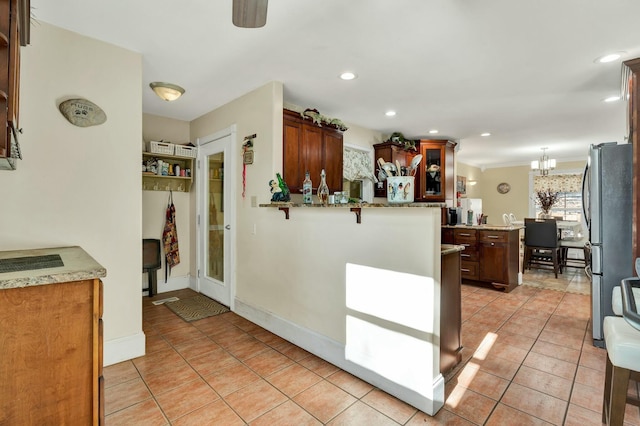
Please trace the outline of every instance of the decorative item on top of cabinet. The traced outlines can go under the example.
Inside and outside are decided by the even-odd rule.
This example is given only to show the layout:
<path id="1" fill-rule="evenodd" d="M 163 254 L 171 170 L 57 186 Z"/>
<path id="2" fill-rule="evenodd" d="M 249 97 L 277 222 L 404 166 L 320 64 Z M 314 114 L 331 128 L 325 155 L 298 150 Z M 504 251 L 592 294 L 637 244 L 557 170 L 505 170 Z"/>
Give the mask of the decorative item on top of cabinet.
<path id="1" fill-rule="evenodd" d="M 19 106 L 20 72 L 20 46 L 26 46 L 30 41 L 30 0 L 2 0 L 0 4 L 0 68 L 0 123 L 6 123 L 5 131 L 0 132 L 0 170 L 16 170 L 16 160 L 22 158 L 18 141 L 18 133 L 23 133 L 18 124 Z"/>
<path id="2" fill-rule="evenodd" d="M 320 119 L 315 120 L 307 114 L 303 116 L 299 112 L 283 109 L 283 176 L 293 194 L 301 193 L 306 170 L 313 176 L 319 176 L 323 168 L 326 172 L 328 185 L 330 192 L 342 191 L 343 183 L 343 132 L 344 126 L 325 122 Z"/>
<path id="3" fill-rule="evenodd" d="M 399 163 L 401 167 L 407 167 L 411 165 L 411 160 L 419 153 L 412 149 L 402 142 L 390 140 L 385 142 L 373 145 L 374 149 L 374 169 L 379 177 L 380 175 L 376 169 L 379 169 L 379 165 L 376 161 L 381 157 L 385 162 L 394 164 Z M 381 180 L 375 185 L 374 192 L 374 196 L 387 198 L 387 188 L 386 181 Z M 414 200 L 420 199 L 420 172 L 415 174 L 414 193 Z M 418 171 L 422 167 L 419 164 Z"/>
<path id="4" fill-rule="evenodd" d="M 194 159 L 190 157 L 183 157 L 144 152 L 142 154 L 142 178 L 143 190 L 189 192 L 193 181 Z M 179 170 L 178 175 L 175 174 Z"/>
<path id="5" fill-rule="evenodd" d="M 423 160 L 419 167 L 420 182 L 421 186 L 420 197 L 422 200 L 432 202 L 446 202 L 451 206 L 455 206 L 456 184 L 456 178 L 454 173 L 455 155 L 454 149 L 456 145 L 456 142 L 445 140 L 420 140 L 420 152 L 423 156 Z"/>

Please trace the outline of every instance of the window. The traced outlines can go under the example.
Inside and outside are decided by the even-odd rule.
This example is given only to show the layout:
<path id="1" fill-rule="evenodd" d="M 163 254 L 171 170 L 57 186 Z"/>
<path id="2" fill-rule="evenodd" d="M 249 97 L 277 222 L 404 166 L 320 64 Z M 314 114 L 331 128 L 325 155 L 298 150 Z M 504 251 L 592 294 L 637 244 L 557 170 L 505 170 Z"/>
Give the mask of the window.
<path id="1" fill-rule="evenodd" d="M 536 201 L 536 191 L 549 191 L 558 193 L 558 201 L 552 207 L 549 213 L 551 216 L 560 217 L 566 221 L 576 221 L 581 223 L 585 226 L 583 219 L 582 204 L 582 172 L 567 171 L 564 173 L 552 174 L 545 176 L 533 176 L 531 198 L 532 202 L 531 211 L 536 218 L 542 211 L 539 204 Z"/>
<path id="2" fill-rule="evenodd" d="M 561 217 L 565 220 L 582 222 L 582 199 L 581 192 L 560 192 L 558 202 L 550 209 L 550 214 L 555 217 Z M 537 217 L 542 211 L 539 205 L 535 205 L 535 213 Z"/>
<path id="3" fill-rule="evenodd" d="M 373 170 L 373 154 L 372 150 L 362 147 L 345 145 L 343 153 L 343 190 L 348 192 L 350 198 L 360 199 L 369 202 L 373 200 L 373 188 L 372 183 L 374 179 Z"/>

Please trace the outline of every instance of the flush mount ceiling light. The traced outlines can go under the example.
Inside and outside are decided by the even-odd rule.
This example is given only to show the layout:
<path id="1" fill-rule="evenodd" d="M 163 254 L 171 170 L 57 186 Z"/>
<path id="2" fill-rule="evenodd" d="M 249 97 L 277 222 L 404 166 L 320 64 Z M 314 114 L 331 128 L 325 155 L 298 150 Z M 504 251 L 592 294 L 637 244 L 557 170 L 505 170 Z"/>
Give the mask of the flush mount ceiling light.
<path id="1" fill-rule="evenodd" d="M 486 137 L 487 137 L 491 135 L 491 133 L 487 132 L 483 133 L 479 136 Z"/>
<path id="2" fill-rule="evenodd" d="M 626 52 L 620 51 L 604 55 L 595 59 L 594 62 L 599 63 L 607 63 L 615 61 L 621 58 Z"/>
<path id="3" fill-rule="evenodd" d="M 609 103 L 610 102 L 614 102 L 620 100 L 620 96 L 611 96 L 606 98 L 602 101 Z"/>
<path id="4" fill-rule="evenodd" d="M 173 84 L 162 82 L 153 82 L 149 85 L 155 93 L 162 99 L 166 101 L 173 101 L 179 98 L 186 91 L 181 87 Z"/>
<path id="5" fill-rule="evenodd" d="M 390 110 L 385 113 L 386 116 L 391 117 L 395 116 L 396 115 L 396 111 L 394 111 Z"/>
<path id="6" fill-rule="evenodd" d="M 343 72 L 340 76 L 341 79 L 346 81 L 355 79 L 357 76 L 355 73 L 347 71 L 348 72 Z"/>
<path id="7" fill-rule="evenodd" d="M 433 129 L 428 131 L 430 132 L 428 133 L 433 134 L 437 134 L 439 131 L 435 129 Z"/>
<path id="8" fill-rule="evenodd" d="M 540 171 L 540 174 L 544 176 L 548 175 L 549 171 L 554 169 L 556 166 L 556 159 L 549 159 L 546 153 L 547 147 L 542 148 L 543 153 L 539 160 L 535 160 L 531 162 L 531 169 L 534 171 Z"/>
<path id="9" fill-rule="evenodd" d="M 247 28 L 258 28 L 262 27 L 266 24 L 268 0 L 233 0 L 233 6 L 232 19 L 233 23 L 236 27 Z"/>

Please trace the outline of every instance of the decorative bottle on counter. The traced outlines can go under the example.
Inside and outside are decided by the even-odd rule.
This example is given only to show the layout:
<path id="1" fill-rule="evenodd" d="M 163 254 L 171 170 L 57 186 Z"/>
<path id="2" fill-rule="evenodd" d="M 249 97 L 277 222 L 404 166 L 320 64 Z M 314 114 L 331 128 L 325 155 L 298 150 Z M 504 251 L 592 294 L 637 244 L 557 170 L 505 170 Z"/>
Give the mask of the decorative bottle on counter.
<path id="1" fill-rule="evenodd" d="M 319 200 L 321 204 L 326 205 L 327 205 L 328 201 L 329 191 L 328 185 L 326 183 L 326 178 L 325 171 L 326 170 L 322 169 L 321 174 L 321 182 L 319 186 L 318 185 L 317 195 Z"/>
<path id="2" fill-rule="evenodd" d="M 303 203 L 306 204 L 312 204 L 312 180 L 311 182 L 309 171 L 306 171 L 305 176 L 305 178 L 303 182 Z"/>

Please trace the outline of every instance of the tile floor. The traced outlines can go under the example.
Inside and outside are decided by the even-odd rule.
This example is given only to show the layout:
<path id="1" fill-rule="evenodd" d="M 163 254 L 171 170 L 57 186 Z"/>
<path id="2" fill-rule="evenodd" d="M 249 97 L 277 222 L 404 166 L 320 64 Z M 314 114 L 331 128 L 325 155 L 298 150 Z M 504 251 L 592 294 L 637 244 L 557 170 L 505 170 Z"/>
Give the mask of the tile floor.
<path id="1" fill-rule="evenodd" d="M 106 425 L 133 425 L 413 425 L 447 424 L 464 425 L 600 425 L 605 360 L 606 352 L 591 345 L 589 326 L 590 300 L 588 294 L 577 294 L 586 279 L 581 271 L 568 269 L 557 281 L 550 273 L 538 271 L 525 274 L 525 284 L 508 294 L 489 288 L 466 285 L 462 287 L 463 326 L 463 362 L 447 376 L 445 406 L 434 418 L 425 414 L 231 312 L 190 323 L 184 322 L 163 305 L 155 306 L 145 296 L 143 303 L 144 331 L 147 337 L 147 355 L 104 368 Z M 640 425 L 638 408 L 627 405 L 625 421 L 630 425 Z M 182 290 L 155 297 L 162 298 L 191 291 Z M 557 290 L 544 288 L 545 283 Z"/>

